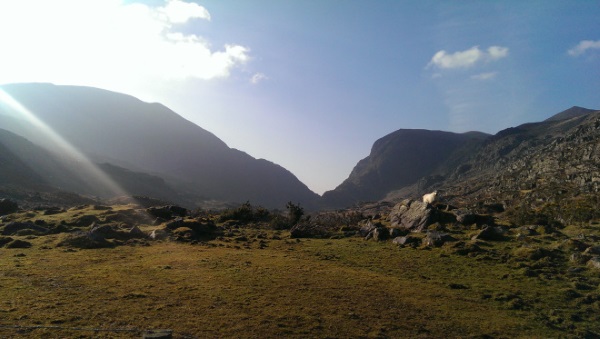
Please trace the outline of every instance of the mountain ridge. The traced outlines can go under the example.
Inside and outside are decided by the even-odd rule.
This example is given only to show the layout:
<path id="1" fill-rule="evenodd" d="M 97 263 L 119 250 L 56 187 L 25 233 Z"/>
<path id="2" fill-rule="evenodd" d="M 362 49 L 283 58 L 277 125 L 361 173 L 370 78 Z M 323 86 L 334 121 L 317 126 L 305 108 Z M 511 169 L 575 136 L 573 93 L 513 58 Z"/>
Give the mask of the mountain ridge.
<path id="1" fill-rule="evenodd" d="M 89 87 L 71 86 L 59 86 L 48 84 L 13 84 L 1 86 L 4 90 L 25 106 L 54 131 L 96 163 L 109 163 L 134 171 L 147 173 L 164 178 L 174 188 L 190 195 L 218 200 L 243 202 L 247 200 L 270 207 L 282 208 L 288 200 L 298 202 L 310 208 L 315 206 L 319 196 L 313 192 L 286 169 L 269 161 L 256 159 L 244 152 L 230 148 L 213 134 L 190 122 L 161 104 L 147 103 L 128 95 Z M 56 143 L 26 123 L 0 113 L 0 125 L 38 144 L 57 148 Z"/>
<path id="2" fill-rule="evenodd" d="M 502 188 L 506 187 L 498 177 L 509 171 L 511 166 L 524 166 L 527 162 L 522 157 L 532 155 L 523 151 L 529 148 L 537 151 L 535 159 L 542 161 L 544 151 L 541 146 L 572 130 L 585 127 L 585 121 L 600 113 L 596 110 L 575 106 L 553 115 L 543 121 L 523 124 L 502 130 L 494 135 L 489 135 L 479 132 L 468 132 L 461 135 L 473 137 L 470 141 L 451 147 L 438 131 L 422 130 L 397 130 L 375 141 L 369 156 L 359 161 L 348 178 L 334 190 L 327 192 L 322 196 L 327 208 L 341 208 L 370 201 L 385 200 L 397 201 L 409 197 L 417 197 L 429 191 L 439 189 L 457 192 L 475 199 L 483 199 L 485 195 L 486 180 L 497 180 L 494 184 L 499 188 L 496 193 L 503 196 Z M 419 147 L 418 139 L 429 138 L 428 147 Z M 379 150 L 386 145 L 394 151 L 387 155 Z M 414 162 L 425 161 L 429 162 L 427 166 L 415 166 Z M 414 171 L 409 173 L 399 168 L 412 166 Z M 393 157 L 402 159 L 402 163 L 390 161 Z M 456 181 L 464 183 L 462 188 L 455 185 Z M 571 164 L 577 164 L 577 159 L 571 159 Z M 387 183 L 387 187 L 378 184 L 378 182 Z M 458 133 L 444 132 L 454 136 Z M 440 149 L 446 154 L 439 155 Z M 474 185 L 480 189 L 473 189 Z M 480 192 L 477 196 L 474 191 Z"/>

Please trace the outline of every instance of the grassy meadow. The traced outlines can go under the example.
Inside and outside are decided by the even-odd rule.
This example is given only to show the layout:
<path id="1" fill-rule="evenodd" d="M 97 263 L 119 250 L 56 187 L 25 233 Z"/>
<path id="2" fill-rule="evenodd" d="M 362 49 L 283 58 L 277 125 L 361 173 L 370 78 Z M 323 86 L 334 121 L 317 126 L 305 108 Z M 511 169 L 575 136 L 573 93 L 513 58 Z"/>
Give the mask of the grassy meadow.
<path id="1" fill-rule="evenodd" d="M 31 248 L 0 248 L 0 338 L 39 337 L 55 338 L 76 337 L 116 338 L 121 337 L 141 337 L 145 330 L 171 329 L 175 338 L 237 337 L 252 338 L 294 337 L 343 338 L 524 338 L 594 337 L 600 333 L 600 271 L 547 256 L 531 260 L 531 252 L 542 247 L 550 251 L 560 245 L 555 236 L 541 235 L 526 245 L 513 241 L 490 242 L 476 241 L 479 251 L 461 252 L 455 241 L 438 248 L 400 247 L 389 242 L 366 241 L 359 236 L 337 239 L 292 239 L 287 231 L 239 227 L 227 235 L 213 240 L 190 243 L 169 240 L 142 242 L 112 248 L 76 249 L 57 245 L 66 235 L 16 236 L 32 243 Z M 48 216 L 23 214 L 19 218 L 70 219 L 78 211 Z M 468 232 L 457 231 L 453 234 L 463 246 L 473 246 Z M 562 232 L 578 234 L 583 228 L 568 227 Z M 595 234 L 599 230 L 594 226 L 582 231 Z M 148 231 L 157 226 L 144 225 L 141 229 Z M 86 214 L 106 212 L 86 210 Z"/>

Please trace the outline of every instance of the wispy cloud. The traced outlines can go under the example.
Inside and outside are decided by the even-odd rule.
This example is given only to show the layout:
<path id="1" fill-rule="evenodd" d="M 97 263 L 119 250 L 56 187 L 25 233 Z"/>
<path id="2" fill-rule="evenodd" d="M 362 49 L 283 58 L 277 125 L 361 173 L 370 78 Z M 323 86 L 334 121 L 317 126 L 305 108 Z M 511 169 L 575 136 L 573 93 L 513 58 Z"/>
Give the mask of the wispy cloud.
<path id="1" fill-rule="evenodd" d="M 449 53 L 444 50 L 438 51 L 432 58 L 426 67 L 426 68 L 435 67 L 442 69 L 447 69 L 468 68 L 480 63 L 495 61 L 507 57 L 509 50 L 507 47 L 496 46 L 492 46 L 485 50 L 481 50 L 478 45 L 463 51 L 458 51 L 453 53 Z"/>
<path id="2" fill-rule="evenodd" d="M 497 76 L 498 72 L 485 72 L 487 73 L 482 73 L 474 75 L 473 74 L 470 78 L 474 80 L 481 80 L 479 81 L 489 80 L 494 78 Z"/>
<path id="3" fill-rule="evenodd" d="M 265 74 L 261 73 L 256 73 L 251 77 L 250 82 L 253 84 L 257 84 L 263 81 L 268 79 L 268 78 Z"/>
<path id="4" fill-rule="evenodd" d="M 136 2 L 127 3 L 120 0 L 57 0 L 53 1 L 37 0 L 2 0 L 0 4 L 0 39 L 2 46 L 0 57 L 0 83 L 36 81 L 88 85 L 123 90 L 127 87 L 193 79 L 207 80 L 228 77 L 233 69 L 249 60 L 249 49 L 243 45 L 231 44 L 215 49 L 206 38 L 183 31 L 181 24 L 195 20 L 210 20 L 211 16 L 207 9 L 191 1 L 169 0 L 156 7 Z"/>
<path id="5" fill-rule="evenodd" d="M 568 50 L 568 54 L 575 57 L 579 56 L 583 54 L 587 51 L 591 49 L 600 49 L 600 40 L 595 41 L 589 40 L 583 40 L 578 43 L 574 48 Z"/>

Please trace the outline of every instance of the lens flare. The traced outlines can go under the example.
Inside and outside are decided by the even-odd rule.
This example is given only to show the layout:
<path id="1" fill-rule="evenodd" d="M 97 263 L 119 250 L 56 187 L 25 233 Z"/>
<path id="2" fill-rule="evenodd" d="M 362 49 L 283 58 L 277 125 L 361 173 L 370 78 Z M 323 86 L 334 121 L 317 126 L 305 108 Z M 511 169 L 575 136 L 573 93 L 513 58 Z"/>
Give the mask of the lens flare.
<path id="1" fill-rule="evenodd" d="M 29 123 L 40 133 L 52 141 L 52 145 L 45 145 L 46 147 L 51 146 L 59 151 L 58 153 L 66 155 L 75 160 L 84 173 L 78 173 L 83 177 L 90 181 L 99 183 L 110 195 L 117 196 L 127 195 L 127 192 L 122 188 L 96 165 L 77 149 L 57 133 L 49 126 L 41 120 L 33 113 L 1 88 L 0 89 L 0 107 L 4 106 L 8 113 L 14 114 L 18 117 L 25 120 Z"/>

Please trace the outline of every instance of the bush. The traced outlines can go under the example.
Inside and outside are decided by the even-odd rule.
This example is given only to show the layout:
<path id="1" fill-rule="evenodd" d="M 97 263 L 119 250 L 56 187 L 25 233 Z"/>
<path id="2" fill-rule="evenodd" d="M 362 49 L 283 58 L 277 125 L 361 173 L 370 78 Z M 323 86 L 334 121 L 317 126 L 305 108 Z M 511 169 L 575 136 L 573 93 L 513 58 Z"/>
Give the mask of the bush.
<path id="1" fill-rule="evenodd" d="M 266 209 L 260 206 L 254 208 L 248 201 L 239 207 L 235 209 L 228 209 L 223 212 L 219 217 L 219 221 L 222 222 L 230 220 L 234 220 L 245 223 L 258 222 L 268 222 L 271 218 L 270 212 Z"/>

